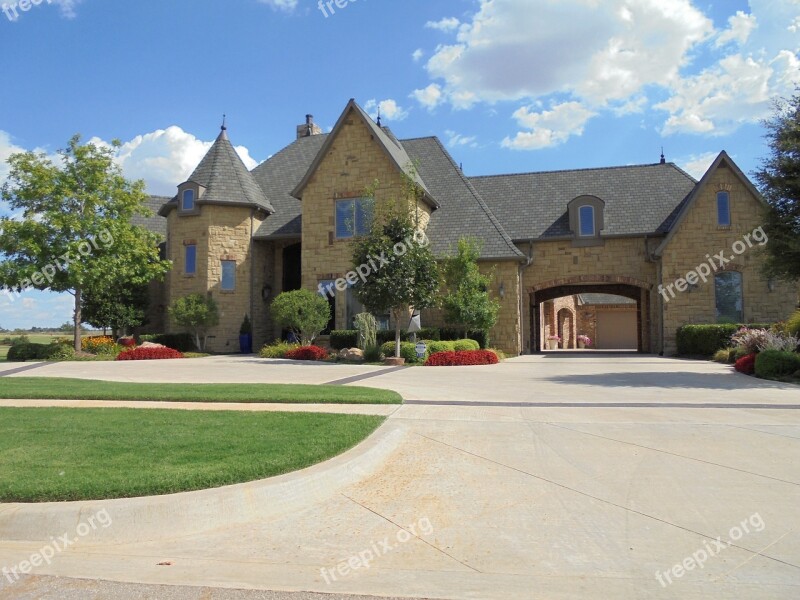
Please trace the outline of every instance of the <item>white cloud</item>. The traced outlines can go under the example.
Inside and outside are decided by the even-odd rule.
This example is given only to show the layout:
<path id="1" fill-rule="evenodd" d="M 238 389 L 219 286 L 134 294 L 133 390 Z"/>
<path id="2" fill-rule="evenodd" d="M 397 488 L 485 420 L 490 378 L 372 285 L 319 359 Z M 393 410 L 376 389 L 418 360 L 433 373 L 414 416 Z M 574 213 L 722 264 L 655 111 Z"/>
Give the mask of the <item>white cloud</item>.
<path id="1" fill-rule="evenodd" d="M 424 57 L 425 53 L 421 48 L 416 49 L 412 54 L 412 58 L 414 62 L 418 62 Z"/>
<path id="2" fill-rule="evenodd" d="M 0 186 L 4 183 L 9 174 L 9 165 L 6 163 L 11 155 L 17 153 L 23 152 L 26 150 L 11 142 L 11 137 L 7 132 L 0 130 Z"/>
<path id="3" fill-rule="evenodd" d="M 275 10 L 280 10 L 286 12 L 292 12 L 297 6 L 299 0 L 257 0 L 261 3 L 265 4 L 269 6 Z"/>
<path id="4" fill-rule="evenodd" d="M 76 17 L 76 13 L 75 8 L 84 0 L 53 0 L 53 3 L 59 5 L 63 16 L 71 19 Z"/>
<path id="5" fill-rule="evenodd" d="M 568 140 L 570 136 L 582 136 L 586 122 L 596 114 L 578 102 L 566 102 L 552 107 L 552 109 L 538 112 L 532 111 L 533 107 L 522 107 L 513 114 L 519 125 L 529 130 L 519 132 L 513 139 L 508 137 L 502 142 L 503 147 L 519 150 L 535 150 L 562 144 Z"/>
<path id="6" fill-rule="evenodd" d="M 474 136 L 465 136 L 451 130 L 445 132 L 448 137 L 448 142 L 447 144 L 450 148 L 467 146 L 475 149 L 478 145 L 476 141 L 478 137 Z"/>
<path id="7" fill-rule="evenodd" d="M 709 152 L 697 155 L 692 155 L 685 159 L 677 161 L 678 165 L 685 171 L 697 180 L 701 179 L 718 155 L 718 152 Z"/>
<path id="8" fill-rule="evenodd" d="M 385 120 L 394 121 L 399 121 L 403 120 L 408 116 L 409 112 L 398 105 L 396 101 L 392 99 L 383 100 L 379 102 L 375 99 L 371 99 L 365 103 L 364 108 L 373 119 L 377 119 L 379 115 Z"/>
<path id="9" fill-rule="evenodd" d="M 444 99 L 441 87 L 437 84 L 433 83 L 423 89 L 419 89 L 412 92 L 411 97 L 415 98 L 421 105 L 431 110 L 440 104 Z"/>
<path id="10" fill-rule="evenodd" d="M 757 28 L 757 19 L 753 14 L 748 15 L 742 11 L 737 11 L 737 13 L 729 18 L 729 28 L 721 32 L 715 42 L 715 47 L 721 47 L 732 42 L 743 45 L 749 40 L 751 33 Z"/>
<path id="11" fill-rule="evenodd" d="M 439 21 L 430 21 L 425 24 L 426 28 L 438 30 L 444 32 L 448 32 L 456 30 L 461 24 L 458 18 L 452 17 L 450 18 L 444 18 Z"/>

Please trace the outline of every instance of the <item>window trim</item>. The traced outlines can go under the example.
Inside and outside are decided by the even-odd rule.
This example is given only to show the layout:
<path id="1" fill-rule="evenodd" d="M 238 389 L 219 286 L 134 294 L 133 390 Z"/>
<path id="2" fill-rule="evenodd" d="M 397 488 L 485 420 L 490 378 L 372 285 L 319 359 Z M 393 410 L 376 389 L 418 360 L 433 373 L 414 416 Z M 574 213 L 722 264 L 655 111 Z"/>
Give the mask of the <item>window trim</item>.
<path id="1" fill-rule="evenodd" d="M 349 198 L 335 198 L 334 203 L 334 240 L 349 240 L 367 235 L 369 231 L 369 223 L 361 222 L 364 227 L 363 231 L 359 231 L 358 222 L 359 207 L 370 201 L 370 198 L 360 197 L 353 197 Z M 352 203 L 352 215 L 348 218 L 352 218 L 352 226 L 348 235 L 340 235 L 339 206 L 344 203 Z M 363 215 L 365 212 L 362 207 L 361 212 Z"/>
<path id="2" fill-rule="evenodd" d="M 569 227 L 573 240 L 572 244 L 577 247 L 600 246 L 604 244 L 601 232 L 605 229 L 604 216 L 605 203 L 601 198 L 591 195 L 583 195 L 577 197 L 570 201 L 567 208 L 568 212 Z M 590 206 L 593 210 L 593 233 L 589 235 L 582 234 L 581 224 L 581 210 Z"/>
<path id="3" fill-rule="evenodd" d="M 197 273 L 197 244 L 184 244 L 184 276 L 195 276 Z M 190 271 L 188 268 L 189 264 L 189 251 L 191 248 L 193 251 L 193 270 Z"/>
<path id="4" fill-rule="evenodd" d="M 716 195 L 716 201 L 717 223 L 718 227 L 732 227 L 731 194 L 726 190 L 719 190 Z M 727 222 L 722 223 L 720 217 L 721 215 L 721 210 L 720 202 L 723 197 L 725 198 L 726 206 L 726 218 Z"/>
<path id="5" fill-rule="evenodd" d="M 236 275 L 237 261 L 233 260 L 225 259 L 220 260 L 221 267 L 220 276 L 220 290 L 223 292 L 236 292 Z M 232 278 L 232 287 L 225 287 L 225 271 L 226 265 L 232 265 L 233 270 L 231 274 Z"/>

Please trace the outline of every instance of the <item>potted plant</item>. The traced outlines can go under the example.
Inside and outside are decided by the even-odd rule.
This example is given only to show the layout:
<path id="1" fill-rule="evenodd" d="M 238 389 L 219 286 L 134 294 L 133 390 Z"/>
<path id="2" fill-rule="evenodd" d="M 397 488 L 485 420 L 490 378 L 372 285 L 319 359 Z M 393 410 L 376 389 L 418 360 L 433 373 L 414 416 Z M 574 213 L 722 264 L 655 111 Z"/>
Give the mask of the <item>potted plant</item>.
<path id="1" fill-rule="evenodd" d="M 591 346 L 592 340 L 586 335 L 582 334 L 577 337 L 578 348 L 582 349 Z"/>
<path id="2" fill-rule="evenodd" d="M 561 340 L 560 336 L 556 335 L 549 335 L 547 338 L 548 345 L 548 349 L 553 350 L 558 349 Z"/>
<path id="3" fill-rule="evenodd" d="M 240 352 L 243 354 L 250 354 L 253 352 L 252 325 L 248 315 L 245 315 L 244 319 L 240 328 L 239 343 L 240 341 Z"/>

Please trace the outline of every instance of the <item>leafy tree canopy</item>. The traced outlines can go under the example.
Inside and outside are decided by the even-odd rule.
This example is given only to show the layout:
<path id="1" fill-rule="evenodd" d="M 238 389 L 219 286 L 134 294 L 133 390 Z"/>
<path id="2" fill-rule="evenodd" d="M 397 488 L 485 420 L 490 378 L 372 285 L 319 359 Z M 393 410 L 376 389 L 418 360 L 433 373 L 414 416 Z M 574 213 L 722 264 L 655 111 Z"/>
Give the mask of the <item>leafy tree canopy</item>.
<path id="1" fill-rule="evenodd" d="M 480 256 L 481 246 L 477 240 L 463 238 L 459 240 L 456 254 L 445 261 L 445 279 L 448 292 L 443 301 L 445 318 L 449 324 L 464 330 L 464 338 L 468 331 L 478 330 L 488 332 L 497 322 L 500 307 L 498 301 L 490 297 L 489 290 L 493 276 L 481 274 L 477 260 Z"/>

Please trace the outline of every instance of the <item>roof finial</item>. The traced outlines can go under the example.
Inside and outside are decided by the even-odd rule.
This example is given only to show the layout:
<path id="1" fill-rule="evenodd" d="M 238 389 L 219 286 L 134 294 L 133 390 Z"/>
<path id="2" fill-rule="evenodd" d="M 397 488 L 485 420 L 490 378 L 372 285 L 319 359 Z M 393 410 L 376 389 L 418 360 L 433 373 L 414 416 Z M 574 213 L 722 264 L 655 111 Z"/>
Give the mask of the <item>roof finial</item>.
<path id="1" fill-rule="evenodd" d="M 664 153 L 664 149 L 662 145 L 661 151 L 660 164 L 666 164 L 665 154 Z"/>
<path id="2" fill-rule="evenodd" d="M 382 127 L 381 110 L 380 105 L 378 108 L 377 124 L 379 128 Z"/>
<path id="3" fill-rule="evenodd" d="M 223 114 L 223 123 L 222 121 L 221 131 L 225 131 L 227 130 L 226 121 L 226 114 Z"/>

